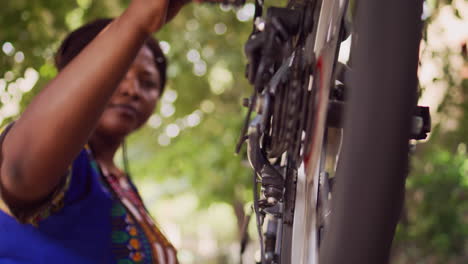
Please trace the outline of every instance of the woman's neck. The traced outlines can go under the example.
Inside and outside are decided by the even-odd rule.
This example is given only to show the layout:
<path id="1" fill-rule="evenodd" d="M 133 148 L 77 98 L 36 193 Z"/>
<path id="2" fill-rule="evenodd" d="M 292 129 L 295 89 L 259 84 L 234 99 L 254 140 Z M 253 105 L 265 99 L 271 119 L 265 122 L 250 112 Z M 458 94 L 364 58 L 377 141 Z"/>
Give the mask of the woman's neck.
<path id="1" fill-rule="evenodd" d="M 94 156 L 96 160 L 103 170 L 113 174 L 119 175 L 123 174 L 120 169 L 116 166 L 114 162 L 114 158 L 115 154 L 122 143 L 124 139 L 117 139 L 100 135 L 95 133 L 89 140 L 89 144 L 93 152 Z"/>

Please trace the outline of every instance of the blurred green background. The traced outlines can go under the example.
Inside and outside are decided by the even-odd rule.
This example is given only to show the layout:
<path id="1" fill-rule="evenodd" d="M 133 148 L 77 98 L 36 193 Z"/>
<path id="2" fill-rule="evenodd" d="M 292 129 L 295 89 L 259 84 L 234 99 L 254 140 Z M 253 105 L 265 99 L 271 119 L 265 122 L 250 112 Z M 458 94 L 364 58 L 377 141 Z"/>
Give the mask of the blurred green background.
<path id="1" fill-rule="evenodd" d="M 245 162 L 245 154 L 233 155 L 244 116 L 241 99 L 250 95 L 251 89 L 244 77 L 246 59 L 243 54 L 243 45 L 251 30 L 254 5 L 250 3 L 238 9 L 210 4 L 193 4 L 184 8 L 180 15 L 156 34 L 169 60 L 168 86 L 155 114 L 150 119 L 147 125 L 128 139 L 130 169 L 150 210 L 164 231 L 178 248 L 181 263 L 238 263 L 239 231 L 251 200 L 250 171 Z M 468 3 L 464 0 L 430 0 L 425 2 L 424 17 L 426 21 L 425 37 L 421 49 L 420 77 L 421 83 L 421 105 L 431 106 L 434 123 L 430 140 L 419 144 L 412 160 L 412 168 L 407 185 L 407 198 L 403 219 L 399 226 L 393 253 L 393 263 L 468 263 L 468 161 L 467 152 L 468 130 L 468 64 L 466 48 L 468 37 Z M 0 126 L 4 126 L 18 116 L 44 84 L 56 75 L 53 63 L 53 55 L 66 33 L 97 17 L 113 17 L 119 15 L 128 2 L 121 0 L 69 0 L 7 0 L 2 2 L 0 13 Z M 244 259 L 252 259 L 258 246 L 251 242 Z M 255 240 L 255 233 L 251 224 L 251 236 Z"/>

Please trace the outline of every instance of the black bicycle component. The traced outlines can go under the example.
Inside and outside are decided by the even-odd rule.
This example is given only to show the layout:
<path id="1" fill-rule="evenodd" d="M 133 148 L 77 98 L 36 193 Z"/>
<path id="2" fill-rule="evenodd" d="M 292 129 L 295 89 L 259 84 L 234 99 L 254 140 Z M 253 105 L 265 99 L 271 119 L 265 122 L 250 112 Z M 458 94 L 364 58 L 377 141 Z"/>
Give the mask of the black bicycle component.
<path id="1" fill-rule="evenodd" d="M 278 220 L 275 218 L 273 218 L 269 220 L 267 224 L 267 228 L 265 234 L 265 260 L 266 264 L 272 264 L 277 263 L 278 256 L 275 251 L 276 247 L 277 236 L 278 226 Z"/>
<path id="2" fill-rule="evenodd" d="M 341 83 L 344 84 L 348 81 L 346 81 L 347 77 L 351 74 L 351 68 L 347 65 L 343 63 L 339 62 L 336 63 L 335 72 L 335 79 Z"/>
<path id="3" fill-rule="evenodd" d="M 417 106 L 413 118 L 412 128 L 411 135 L 411 139 L 420 140 L 427 138 L 427 132 L 428 134 L 431 130 L 431 118 L 430 114 L 429 107 Z"/>
<path id="4" fill-rule="evenodd" d="M 268 203 L 273 205 L 282 199 L 283 195 L 284 183 L 283 176 L 272 166 L 266 163 L 260 173 L 262 181 L 263 193 Z"/>
<path id="5" fill-rule="evenodd" d="M 412 121 L 411 132 L 410 139 L 417 140 L 422 140 L 427 138 L 427 134 L 431 132 L 431 118 L 429 110 L 429 107 L 417 106 Z M 333 99 L 329 101 L 329 106 L 327 116 L 327 125 L 331 127 L 339 128 L 343 128 L 343 119 L 345 108 L 346 103 L 340 100 Z M 335 90 L 332 98 L 341 98 L 341 92 Z"/>
<path id="6" fill-rule="evenodd" d="M 292 37 L 297 34 L 303 16 L 301 10 L 294 10 L 283 8 L 278 8 L 272 7 L 268 9 L 267 16 L 264 27 L 253 33 L 245 45 L 245 52 L 249 61 L 247 73 L 248 80 L 254 85 L 257 92 L 261 93 L 276 71 L 278 66 L 283 59 L 289 43 Z"/>
<path id="7" fill-rule="evenodd" d="M 343 128 L 343 118 L 345 107 L 346 91 L 345 93 L 346 88 L 344 84 L 340 82 L 336 82 L 335 86 L 330 90 L 330 99 L 328 104 L 327 121 L 327 125 L 331 127 L 339 128 Z M 341 64 L 336 64 L 339 65 Z"/>
<path id="8" fill-rule="evenodd" d="M 282 217 L 281 241 L 276 245 L 279 245 L 281 249 L 280 252 L 280 263 L 290 263 L 292 250 L 290 245 L 292 245 L 292 239 L 293 227 L 294 215 L 295 203 L 297 180 L 297 165 L 291 162 L 286 169 L 286 174 L 284 200 L 283 199 L 284 207 Z"/>
<path id="9" fill-rule="evenodd" d="M 243 141 L 247 141 L 247 151 L 249 162 L 255 171 L 254 178 L 254 206 L 261 246 L 261 264 L 290 263 L 291 249 L 287 247 L 292 241 L 292 225 L 294 217 L 294 211 L 297 169 L 300 164 L 300 158 L 303 153 L 304 135 L 307 125 L 307 119 L 311 94 L 309 90 L 309 78 L 314 60 L 306 57 L 303 53 L 307 34 L 312 31 L 314 18 L 302 15 L 313 7 L 312 1 L 306 1 L 302 3 L 291 1 L 287 8 L 269 8 L 265 20 L 261 19 L 262 4 L 257 0 L 254 29 L 245 46 L 245 52 L 249 61 L 246 71 L 246 76 L 254 86 L 253 95 L 242 104 L 248 108 L 247 116 L 237 148 L 238 152 Z M 266 218 L 268 231 L 264 234 L 261 230 Z M 250 122 L 251 112 L 257 112 L 256 117 Z"/>
<path id="10" fill-rule="evenodd" d="M 327 116 L 327 125 L 331 127 L 340 128 L 344 127 L 343 126 L 343 117 L 345 109 L 345 103 L 341 101 L 335 100 L 330 100 L 329 103 L 328 111 Z"/>

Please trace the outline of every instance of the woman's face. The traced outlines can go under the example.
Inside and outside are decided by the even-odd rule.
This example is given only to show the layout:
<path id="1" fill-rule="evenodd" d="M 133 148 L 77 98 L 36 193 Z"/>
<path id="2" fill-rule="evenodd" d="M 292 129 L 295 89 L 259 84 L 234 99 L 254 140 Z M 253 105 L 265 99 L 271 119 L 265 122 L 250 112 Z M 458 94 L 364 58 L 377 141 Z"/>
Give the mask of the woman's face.
<path id="1" fill-rule="evenodd" d="M 115 92 L 100 119 L 97 127 L 96 132 L 102 133 L 106 136 L 125 136 L 143 125 L 153 112 L 160 95 L 161 87 L 160 78 L 160 74 L 154 62 L 154 55 L 147 46 L 143 46 L 140 50 L 136 58 L 124 78 Z"/>

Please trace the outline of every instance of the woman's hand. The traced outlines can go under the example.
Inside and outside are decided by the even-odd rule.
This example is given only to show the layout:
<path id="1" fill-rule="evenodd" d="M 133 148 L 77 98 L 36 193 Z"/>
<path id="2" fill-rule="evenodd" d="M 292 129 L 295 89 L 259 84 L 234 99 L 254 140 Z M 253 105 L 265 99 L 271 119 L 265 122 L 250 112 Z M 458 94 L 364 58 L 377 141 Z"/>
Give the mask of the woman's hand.
<path id="1" fill-rule="evenodd" d="M 169 5 L 169 0 L 132 0 L 132 1 L 127 9 L 122 15 L 122 19 L 128 19 L 132 21 L 138 29 L 143 31 L 143 33 L 148 34 L 155 32 L 161 28 L 165 24 L 167 12 Z"/>

